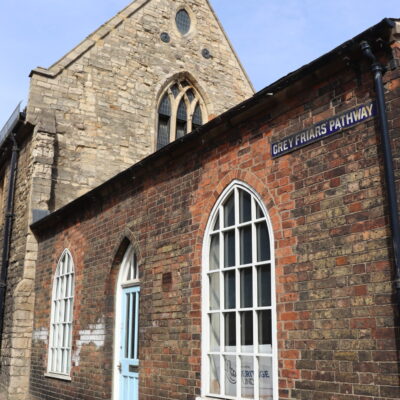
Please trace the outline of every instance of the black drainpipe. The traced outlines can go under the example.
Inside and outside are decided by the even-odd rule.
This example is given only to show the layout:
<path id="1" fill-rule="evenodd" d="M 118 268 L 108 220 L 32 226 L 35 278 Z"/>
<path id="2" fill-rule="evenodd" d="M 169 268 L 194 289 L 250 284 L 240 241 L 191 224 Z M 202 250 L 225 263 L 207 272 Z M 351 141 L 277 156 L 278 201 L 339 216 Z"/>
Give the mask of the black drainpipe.
<path id="1" fill-rule="evenodd" d="M 5 217 L 4 230 L 3 243 L 2 262 L 0 276 L 0 351 L 1 349 L 1 345 L 4 323 L 4 319 L 5 299 L 7 283 L 7 275 L 9 262 L 9 258 L 12 228 L 14 198 L 16 174 L 17 170 L 18 146 L 15 138 L 15 134 L 11 132 L 10 138 L 12 142 L 12 151 L 10 167 L 10 171 L 7 201 Z"/>
<path id="2" fill-rule="evenodd" d="M 388 123 L 385 104 L 384 91 L 382 78 L 385 68 L 379 63 L 374 55 L 368 42 L 364 41 L 360 43 L 362 52 L 371 62 L 371 69 L 373 73 L 374 79 L 377 102 L 378 115 L 381 134 L 381 145 L 383 153 L 385 175 L 389 209 L 389 215 L 392 233 L 392 242 L 394 255 L 395 271 L 395 278 L 396 298 L 398 307 L 400 308 L 400 228 L 398 214 L 397 196 L 393 168 L 393 163 L 391 147 L 388 129 Z"/>

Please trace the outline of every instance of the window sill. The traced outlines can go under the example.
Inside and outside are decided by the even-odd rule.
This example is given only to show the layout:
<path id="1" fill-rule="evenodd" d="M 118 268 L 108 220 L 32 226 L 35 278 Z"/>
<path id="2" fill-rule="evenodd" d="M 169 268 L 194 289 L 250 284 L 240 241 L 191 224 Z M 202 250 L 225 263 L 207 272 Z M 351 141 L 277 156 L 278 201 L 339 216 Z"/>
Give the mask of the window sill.
<path id="1" fill-rule="evenodd" d="M 57 379 L 66 381 L 70 381 L 72 380 L 70 376 L 68 375 L 59 374 L 55 373 L 48 372 L 44 374 L 45 377 Z"/>
<path id="2" fill-rule="evenodd" d="M 199 396 L 194 399 L 196 400 L 223 400 L 226 398 L 222 397 L 213 397 L 203 396 Z"/>

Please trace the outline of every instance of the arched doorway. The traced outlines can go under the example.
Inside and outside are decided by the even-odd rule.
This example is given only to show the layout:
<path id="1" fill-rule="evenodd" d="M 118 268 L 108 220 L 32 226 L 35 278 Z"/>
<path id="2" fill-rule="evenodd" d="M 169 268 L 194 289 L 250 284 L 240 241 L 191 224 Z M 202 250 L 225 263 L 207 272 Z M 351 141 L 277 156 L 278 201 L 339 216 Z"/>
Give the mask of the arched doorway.
<path id="1" fill-rule="evenodd" d="M 122 260 L 117 283 L 116 292 L 115 325 L 114 375 L 114 400 L 137 400 L 139 397 L 139 367 L 138 344 L 139 302 L 140 287 L 138 266 L 136 254 L 132 245 L 129 245 Z"/>

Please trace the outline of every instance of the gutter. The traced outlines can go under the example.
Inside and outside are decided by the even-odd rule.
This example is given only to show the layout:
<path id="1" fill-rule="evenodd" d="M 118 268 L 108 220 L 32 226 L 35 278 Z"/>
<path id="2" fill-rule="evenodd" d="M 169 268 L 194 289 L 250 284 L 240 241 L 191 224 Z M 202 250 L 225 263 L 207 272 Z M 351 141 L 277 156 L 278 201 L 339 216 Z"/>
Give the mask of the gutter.
<path id="1" fill-rule="evenodd" d="M 396 187 L 394 173 L 392 152 L 388 126 L 383 83 L 382 79 L 383 75 L 386 71 L 384 66 L 378 61 L 372 51 L 371 47 L 367 41 L 363 41 L 359 44 L 365 57 L 369 59 L 371 63 L 371 69 L 373 76 L 377 101 L 378 116 L 381 136 L 381 145 L 384 162 L 384 169 L 389 210 L 389 216 L 392 234 L 392 243 L 394 256 L 395 272 L 396 303 L 400 309 L 400 227 L 398 215 L 398 209 Z"/>

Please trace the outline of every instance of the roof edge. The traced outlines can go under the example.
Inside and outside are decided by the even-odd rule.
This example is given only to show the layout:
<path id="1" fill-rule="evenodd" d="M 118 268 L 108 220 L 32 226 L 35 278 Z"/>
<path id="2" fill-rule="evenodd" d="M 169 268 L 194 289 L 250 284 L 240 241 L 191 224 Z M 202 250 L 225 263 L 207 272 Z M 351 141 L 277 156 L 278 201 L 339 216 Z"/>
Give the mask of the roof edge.
<path id="1" fill-rule="evenodd" d="M 80 57 L 96 44 L 96 42 L 107 36 L 107 35 L 144 6 L 152 0 L 135 0 L 128 5 L 90 34 L 48 68 L 42 67 L 37 67 L 31 70 L 29 77 L 31 77 L 35 74 L 52 78 L 56 77 L 59 74 L 73 62 Z"/>

